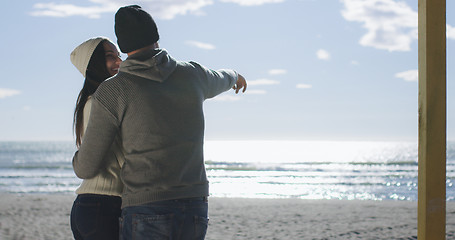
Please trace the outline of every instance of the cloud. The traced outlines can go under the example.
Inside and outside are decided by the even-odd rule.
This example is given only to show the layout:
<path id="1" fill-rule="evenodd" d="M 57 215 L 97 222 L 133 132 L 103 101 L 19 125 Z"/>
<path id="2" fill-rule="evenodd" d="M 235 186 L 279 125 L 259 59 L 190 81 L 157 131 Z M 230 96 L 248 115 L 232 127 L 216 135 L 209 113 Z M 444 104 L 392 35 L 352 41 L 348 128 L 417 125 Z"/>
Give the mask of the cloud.
<path id="1" fill-rule="evenodd" d="M 249 94 L 265 94 L 268 92 L 265 90 L 247 90 L 246 93 Z"/>
<path id="2" fill-rule="evenodd" d="M 318 59 L 324 60 L 328 60 L 332 57 L 330 57 L 330 53 L 327 51 L 323 49 L 319 49 L 316 53 Z"/>
<path id="3" fill-rule="evenodd" d="M 297 83 L 296 88 L 303 89 L 308 89 L 312 88 L 312 85 L 308 84 L 298 84 Z"/>
<path id="4" fill-rule="evenodd" d="M 453 27 L 447 24 L 446 28 L 447 30 L 446 35 L 447 33 L 447 38 L 450 39 L 455 40 L 455 27 Z"/>
<path id="5" fill-rule="evenodd" d="M 102 13 L 115 13 L 120 7 L 133 4 L 138 4 L 155 18 L 164 19 L 172 19 L 178 15 L 184 15 L 188 14 L 201 15 L 202 13 L 201 8 L 213 4 L 214 0 L 178 0 L 156 1 L 144 1 L 120 0 L 89 0 L 94 5 L 88 6 L 79 6 L 71 4 L 41 3 L 37 3 L 32 7 L 36 10 L 30 13 L 30 15 L 35 16 L 58 17 L 64 17 L 79 16 L 91 18 L 100 18 Z"/>
<path id="6" fill-rule="evenodd" d="M 192 46 L 202 49 L 207 50 L 214 50 L 216 47 L 214 45 L 207 43 L 200 42 L 196 41 L 187 41 L 186 44 Z"/>
<path id="7" fill-rule="evenodd" d="M 232 92 L 227 92 L 213 98 L 212 100 L 217 101 L 230 101 L 230 102 L 242 100 L 244 95 L 244 94 L 251 95 L 262 95 L 267 94 L 267 91 L 265 90 L 260 89 L 254 90 L 249 89 L 243 94 L 232 94 Z"/>
<path id="8" fill-rule="evenodd" d="M 17 90 L 12 89 L 0 88 L 0 99 L 4 98 L 9 97 L 20 94 L 21 92 Z"/>
<path id="9" fill-rule="evenodd" d="M 287 70 L 283 69 L 271 69 L 267 72 L 271 75 L 279 75 L 286 74 L 287 72 Z"/>
<path id="10" fill-rule="evenodd" d="M 94 6 L 82 7 L 69 4 L 42 3 L 38 3 L 33 6 L 36 10 L 30 13 L 30 15 L 35 16 L 60 17 L 81 16 L 89 18 L 100 18 L 102 13 L 108 13 L 115 12 L 119 6 L 112 4 L 103 4 L 99 6 Z"/>
<path id="11" fill-rule="evenodd" d="M 270 3 L 280 3 L 286 1 L 284 0 L 221 0 L 221 2 L 225 2 L 234 3 L 238 4 L 242 6 L 257 6 Z"/>
<path id="12" fill-rule="evenodd" d="M 214 98 L 212 99 L 215 101 L 239 101 L 241 99 L 239 95 L 230 95 L 226 93 L 227 94 L 224 94 L 217 96 Z"/>
<path id="13" fill-rule="evenodd" d="M 248 82 L 248 86 L 265 85 L 275 85 L 280 83 L 279 81 L 267 79 L 259 79 L 257 80 L 253 80 Z"/>
<path id="14" fill-rule="evenodd" d="M 396 79 L 397 78 L 401 78 L 406 81 L 413 82 L 417 82 L 418 80 L 418 70 L 407 70 L 409 71 L 400 72 L 395 74 Z"/>
<path id="15" fill-rule="evenodd" d="M 392 0 L 342 0 L 344 7 L 342 11 L 342 15 L 346 20 L 351 21 L 359 22 L 363 23 L 363 27 L 367 29 L 367 33 L 361 37 L 359 43 L 363 46 L 367 46 L 390 51 L 409 51 L 412 41 L 417 39 L 418 13 L 405 3 Z"/>
<path id="16" fill-rule="evenodd" d="M 80 16 L 90 18 L 100 18 L 103 13 L 115 13 L 120 7 L 128 5 L 138 4 L 148 12 L 155 18 L 162 19 L 172 19 L 179 15 L 184 15 L 188 14 L 197 15 L 205 15 L 201 8 L 214 4 L 215 0 L 176 0 L 156 1 L 146 0 L 142 1 L 122 0 L 88 0 L 92 4 L 88 6 L 80 6 L 72 4 L 58 3 L 37 3 L 33 5 L 34 10 L 29 15 L 44 17 L 63 17 Z M 221 2 L 226 2 L 235 3 L 242 6 L 257 6 L 270 3 L 280 3 L 286 0 L 221 0 Z"/>
<path id="17" fill-rule="evenodd" d="M 359 62 L 355 60 L 352 60 L 351 63 L 353 65 L 359 65 Z"/>

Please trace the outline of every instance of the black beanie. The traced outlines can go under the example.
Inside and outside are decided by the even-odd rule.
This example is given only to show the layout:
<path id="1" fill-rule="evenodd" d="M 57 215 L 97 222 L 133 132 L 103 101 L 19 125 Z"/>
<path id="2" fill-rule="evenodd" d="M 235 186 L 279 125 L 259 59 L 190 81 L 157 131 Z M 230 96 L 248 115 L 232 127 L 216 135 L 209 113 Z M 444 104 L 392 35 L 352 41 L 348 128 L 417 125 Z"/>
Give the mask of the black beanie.
<path id="1" fill-rule="evenodd" d="M 126 53 L 151 45 L 159 41 L 159 36 L 157 27 L 152 17 L 138 5 L 132 5 L 120 8 L 115 15 L 115 33 L 117 37 L 117 42 L 121 52 Z"/>

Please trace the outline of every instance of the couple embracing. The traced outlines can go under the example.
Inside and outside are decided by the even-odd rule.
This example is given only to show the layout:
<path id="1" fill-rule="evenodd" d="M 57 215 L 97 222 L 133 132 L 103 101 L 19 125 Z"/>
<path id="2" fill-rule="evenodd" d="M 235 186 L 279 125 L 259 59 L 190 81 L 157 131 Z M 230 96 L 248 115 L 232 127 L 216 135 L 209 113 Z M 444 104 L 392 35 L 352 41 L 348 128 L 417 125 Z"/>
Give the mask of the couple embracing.
<path id="1" fill-rule="evenodd" d="M 194 62 L 177 61 L 158 45 L 159 36 L 156 24 L 151 16 L 139 6 L 133 5 L 120 8 L 115 15 L 115 32 L 119 49 L 129 56 L 122 63 L 116 45 L 107 38 L 101 37 L 89 39 L 74 49 L 71 55 L 71 61 L 85 78 L 84 86 L 78 97 L 74 117 L 74 125 L 78 149 L 73 158 L 73 167 L 77 176 L 83 179 L 81 186 L 76 190 L 77 196 L 71 212 L 71 227 L 75 239 L 204 239 L 208 224 L 208 205 L 209 187 L 204 164 L 203 151 L 204 129 L 203 101 L 232 88 L 237 92 L 246 90 L 246 80 L 234 70 L 212 70 Z"/>

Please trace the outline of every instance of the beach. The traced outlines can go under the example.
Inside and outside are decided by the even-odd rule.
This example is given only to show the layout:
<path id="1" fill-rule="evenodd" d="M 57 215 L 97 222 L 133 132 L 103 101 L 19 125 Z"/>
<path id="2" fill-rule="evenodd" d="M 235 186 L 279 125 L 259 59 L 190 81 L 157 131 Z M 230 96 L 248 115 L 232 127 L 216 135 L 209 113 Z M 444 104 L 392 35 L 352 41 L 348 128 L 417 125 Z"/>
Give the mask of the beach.
<path id="1" fill-rule="evenodd" d="M 417 239 L 417 202 L 409 201 L 335 200 L 270 199 L 232 198 L 222 198 L 210 197 L 209 202 L 209 226 L 206 239 L 304 239 L 389 239 Z M 73 239 L 69 223 L 70 211 L 75 194 L 14 194 L 2 193 L 0 200 L 0 240 L 39 240 L 44 239 L 55 240 Z M 455 239 L 455 202 L 447 202 L 447 239 Z"/>

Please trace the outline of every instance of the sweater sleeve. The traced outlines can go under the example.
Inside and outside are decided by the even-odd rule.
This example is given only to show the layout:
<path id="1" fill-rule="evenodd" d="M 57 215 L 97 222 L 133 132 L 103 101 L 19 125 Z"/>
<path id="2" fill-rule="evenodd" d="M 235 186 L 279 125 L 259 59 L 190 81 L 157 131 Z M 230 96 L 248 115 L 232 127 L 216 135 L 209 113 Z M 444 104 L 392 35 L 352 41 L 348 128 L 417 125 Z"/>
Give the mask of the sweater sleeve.
<path id="1" fill-rule="evenodd" d="M 207 89 L 205 99 L 212 98 L 228 90 L 234 86 L 238 78 L 238 73 L 235 71 L 226 69 L 216 70 L 209 69 L 195 62 L 190 62 L 197 67 L 203 72 L 205 81 L 206 81 Z"/>
<path id="2" fill-rule="evenodd" d="M 95 177 L 103 167 L 105 163 L 105 157 L 115 139 L 115 137 L 118 131 L 118 122 L 114 116 L 98 101 L 92 98 L 92 107 L 86 131 L 83 137 L 82 143 L 79 149 L 75 154 L 72 160 L 74 171 L 79 178 L 86 179 Z"/>

